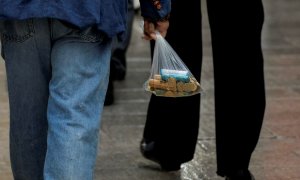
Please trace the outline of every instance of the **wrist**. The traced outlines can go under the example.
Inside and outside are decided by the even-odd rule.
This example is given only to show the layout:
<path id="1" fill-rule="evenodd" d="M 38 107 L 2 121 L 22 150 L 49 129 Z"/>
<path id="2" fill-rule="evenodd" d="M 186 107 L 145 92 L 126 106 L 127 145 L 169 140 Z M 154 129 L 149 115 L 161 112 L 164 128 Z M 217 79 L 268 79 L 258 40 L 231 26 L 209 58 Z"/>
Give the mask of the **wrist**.
<path id="1" fill-rule="evenodd" d="M 165 21 L 169 21 L 170 17 L 170 14 L 167 14 L 167 15 L 159 19 L 158 21 L 165 22 Z"/>

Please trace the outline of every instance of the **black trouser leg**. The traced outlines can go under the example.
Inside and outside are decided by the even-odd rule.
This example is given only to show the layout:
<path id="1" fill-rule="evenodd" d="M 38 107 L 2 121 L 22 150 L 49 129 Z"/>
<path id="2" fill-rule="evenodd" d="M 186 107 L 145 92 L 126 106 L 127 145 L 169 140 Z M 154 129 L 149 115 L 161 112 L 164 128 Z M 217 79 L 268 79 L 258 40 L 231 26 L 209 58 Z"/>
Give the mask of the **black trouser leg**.
<path id="1" fill-rule="evenodd" d="M 263 70 L 263 59 L 261 47 L 261 33 L 264 17 L 262 4 L 261 0 L 241 1 L 227 1 L 207 0 L 208 12 L 212 38 L 214 66 L 215 88 L 216 132 L 217 158 L 218 174 L 222 176 L 227 175 L 242 168 L 248 169 L 251 156 L 258 141 L 263 120 L 265 105 L 264 73 Z"/>
<path id="2" fill-rule="evenodd" d="M 133 0 L 128 0 L 128 1 L 127 22 L 126 33 L 123 40 L 121 41 L 120 41 L 116 39 L 113 43 L 111 59 L 111 70 L 110 74 L 111 78 L 110 77 L 110 82 L 114 80 L 124 80 L 126 75 L 126 56 L 127 50 L 130 44 L 133 23 L 135 14 L 133 4 Z"/>
<path id="3" fill-rule="evenodd" d="M 152 95 L 150 100 L 145 128 L 144 131 L 144 137 L 146 141 L 155 141 L 159 158 L 163 161 L 181 163 L 191 160 L 193 157 L 197 140 L 199 125 L 200 95 L 181 98 L 171 98 L 159 97 Z M 202 57 L 202 48 L 201 27 L 201 15 L 200 0 L 192 0 L 187 3 L 180 1 L 176 1 L 172 2 L 172 10 L 170 22 L 170 27 L 166 39 L 188 67 L 194 76 L 199 80 L 200 76 Z"/>

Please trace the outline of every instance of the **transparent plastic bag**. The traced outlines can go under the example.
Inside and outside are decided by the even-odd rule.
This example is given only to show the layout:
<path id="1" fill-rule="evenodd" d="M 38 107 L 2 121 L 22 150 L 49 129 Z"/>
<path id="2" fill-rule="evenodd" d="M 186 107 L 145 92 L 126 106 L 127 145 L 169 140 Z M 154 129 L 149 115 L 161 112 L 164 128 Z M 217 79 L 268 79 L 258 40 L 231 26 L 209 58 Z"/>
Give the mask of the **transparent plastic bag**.
<path id="1" fill-rule="evenodd" d="M 157 32 L 157 37 L 154 49 L 153 59 L 150 76 L 144 84 L 144 89 L 158 96 L 169 97 L 182 97 L 194 95 L 200 93 L 202 89 L 199 83 L 177 54 L 164 38 Z"/>

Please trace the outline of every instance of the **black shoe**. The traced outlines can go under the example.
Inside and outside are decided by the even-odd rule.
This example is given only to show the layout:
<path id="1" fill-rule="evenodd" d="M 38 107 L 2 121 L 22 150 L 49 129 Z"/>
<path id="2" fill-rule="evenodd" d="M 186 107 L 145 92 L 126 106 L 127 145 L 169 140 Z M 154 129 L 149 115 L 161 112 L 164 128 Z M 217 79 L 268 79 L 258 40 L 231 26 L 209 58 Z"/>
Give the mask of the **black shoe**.
<path id="1" fill-rule="evenodd" d="M 113 82 L 110 78 L 107 91 L 104 103 L 104 106 L 108 106 L 113 104 L 114 102 L 114 91 Z"/>
<path id="2" fill-rule="evenodd" d="M 234 174 L 229 176 L 226 176 L 225 180 L 255 180 L 254 176 L 252 174 L 249 170 L 241 170 Z"/>
<path id="3" fill-rule="evenodd" d="M 180 170 L 181 163 L 175 163 L 165 162 L 159 159 L 158 157 L 158 153 L 156 151 L 155 146 L 155 142 L 153 141 L 146 143 L 144 139 L 141 141 L 140 148 L 141 154 L 147 159 L 157 163 L 160 165 L 162 170 L 165 171 L 176 171 Z"/>

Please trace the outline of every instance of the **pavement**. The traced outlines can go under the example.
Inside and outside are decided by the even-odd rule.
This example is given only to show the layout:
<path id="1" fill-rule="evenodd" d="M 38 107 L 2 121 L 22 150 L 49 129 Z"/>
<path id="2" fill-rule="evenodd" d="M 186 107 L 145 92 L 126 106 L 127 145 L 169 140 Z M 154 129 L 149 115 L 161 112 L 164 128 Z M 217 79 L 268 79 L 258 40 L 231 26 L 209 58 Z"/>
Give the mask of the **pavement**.
<path id="1" fill-rule="evenodd" d="M 150 94 L 142 89 L 142 85 L 149 75 L 150 65 L 150 55 L 149 44 L 141 39 L 141 33 L 139 25 L 141 19 L 138 14 L 134 22 L 131 43 L 127 53 L 128 62 L 127 75 L 125 81 L 115 81 L 115 104 L 105 107 L 102 122 L 100 143 L 95 172 L 95 180 L 222 180 L 215 173 L 216 169 L 214 123 L 214 93 L 212 67 L 212 62 L 209 33 L 205 6 L 203 6 L 204 14 L 203 37 L 204 51 L 201 84 L 205 92 L 202 96 L 199 136 L 194 159 L 187 163 L 183 164 L 180 172 L 172 173 L 161 172 L 158 165 L 143 158 L 139 151 L 139 145 L 142 135 Z M 267 96 L 267 102 L 265 118 L 260 139 L 251 161 L 250 169 L 258 180 L 300 180 L 300 0 L 264 0 L 265 10 L 265 21 L 262 42 L 265 60 L 265 76 Z M 4 63 L 1 59 L 0 64 L 0 180 L 12 180 L 9 157 L 8 136 L 9 113 Z"/>

